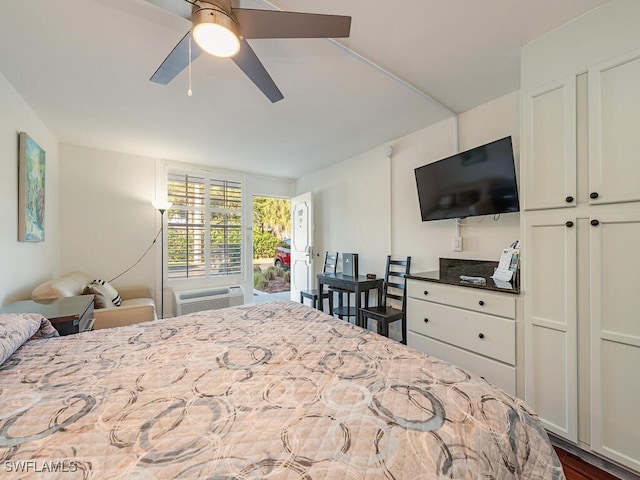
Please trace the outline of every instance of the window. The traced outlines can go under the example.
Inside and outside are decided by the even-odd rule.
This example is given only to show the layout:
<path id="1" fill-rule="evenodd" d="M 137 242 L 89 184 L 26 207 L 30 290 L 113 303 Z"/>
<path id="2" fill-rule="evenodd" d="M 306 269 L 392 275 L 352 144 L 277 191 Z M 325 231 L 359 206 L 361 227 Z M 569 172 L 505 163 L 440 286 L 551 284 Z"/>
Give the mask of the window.
<path id="1" fill-rule="evenodd" d="M 243 273 L 242 250 L 242 182 L 218 178 L 206 173 L 189 173 L 170 171 L 167 178 L 167 199 L 174 204 L 167 214 L 167 263 L 168 279 L 207 279 L 231 276 L 239 276 Z"/>

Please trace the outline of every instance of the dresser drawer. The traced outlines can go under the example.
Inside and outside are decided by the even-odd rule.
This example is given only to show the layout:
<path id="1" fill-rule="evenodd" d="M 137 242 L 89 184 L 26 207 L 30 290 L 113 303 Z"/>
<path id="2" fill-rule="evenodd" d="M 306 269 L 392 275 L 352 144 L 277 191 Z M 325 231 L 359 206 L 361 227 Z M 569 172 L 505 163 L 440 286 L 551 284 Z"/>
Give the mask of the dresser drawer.
<path id="1" fill-rule="evenodd" d="M 516 300 L 513 296 L 479 289 L 460 286 L 448 285 L 432 282 L 428 282 L 411 279 L 408 279 L 407 286 L 407 295 L 411 298 L 415 298 L 476 311 L 491 315 L 495 315 L 515 319 L 516 313 Z"/>
<path id="2" fill-rule="evenodd" d="M 514 321 L 461 309 L 410 298 L 407 303 L 407 329 L 447 343 L 453 344 L 465 349 L 514 365 L 516 361 L 516 351 L 515 347 L 516 333 L 516 325 Z"/>
<path id="3" fill-rule="evenodd" d="M 408 332 L 407 342 L 409 346 L 457 366 L 467 371 L 483 378 L 492 384 L 497 386 L 513 396 L 516 395 L 516 368 L 501 363 L 438 341 L 424 336 L 414 332 Z"/>

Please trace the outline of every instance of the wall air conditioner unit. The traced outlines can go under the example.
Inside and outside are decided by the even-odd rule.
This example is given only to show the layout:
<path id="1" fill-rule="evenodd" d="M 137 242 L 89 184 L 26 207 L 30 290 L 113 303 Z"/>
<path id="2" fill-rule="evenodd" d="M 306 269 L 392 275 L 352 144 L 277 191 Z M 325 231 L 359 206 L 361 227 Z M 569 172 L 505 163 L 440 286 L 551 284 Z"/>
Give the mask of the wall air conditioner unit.
<path id="1" fill-rule="evenodd" d="M 244 289 L 240 286 L 232 286 L 228 287 L 206 288 L 195 290 L 173 290 L 174 297 L 173 314 L 175 316 L 206 310 L 213 310 L 244 304 Z"/>

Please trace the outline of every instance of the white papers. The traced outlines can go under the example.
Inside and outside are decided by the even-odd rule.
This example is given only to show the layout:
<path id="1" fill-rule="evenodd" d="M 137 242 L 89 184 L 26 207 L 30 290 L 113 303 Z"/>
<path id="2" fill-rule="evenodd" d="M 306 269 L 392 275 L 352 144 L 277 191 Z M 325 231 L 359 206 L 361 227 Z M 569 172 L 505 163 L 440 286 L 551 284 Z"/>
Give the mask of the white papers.
<path id="1" fill-rule="evenodd" d="M 510 282 L 517 268 L 519 257 L 519 252 L 518 243 L 516 240 L 510 247 L 503 249 L 498 266 L 492 277 L 499 287 L 498 282 Z"/>
<path id="2" fill-rule="evenodd" d="M 513 272 L 509 270 L 513 253 L 513 249 L 507 248 L 503 250 L 500 258 L 498 266 L 492 277 L 495 280 L 499 280 L 509 282 L 513 276 Z"/>
<path id="3" fill-rule="evenodd" d="M 512 284 L 508 281 L 504 281 L 494 278 L 493 277 L 494 283 L 495 283 L 497 287 L 505 289 L 513 289 L 513 288 Z"/>

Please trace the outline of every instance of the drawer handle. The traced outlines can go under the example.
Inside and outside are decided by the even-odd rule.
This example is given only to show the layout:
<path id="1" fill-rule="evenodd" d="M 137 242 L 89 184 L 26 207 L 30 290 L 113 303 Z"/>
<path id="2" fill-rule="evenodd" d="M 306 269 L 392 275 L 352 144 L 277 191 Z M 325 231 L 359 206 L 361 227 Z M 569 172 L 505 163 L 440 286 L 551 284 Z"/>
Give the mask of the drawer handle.
<path id="1" fill-rule="evenodd" d="M 485 337 L 483 333 L 479 333 L 479 335 L 478 335 L 480 339 L 484 339 L 484 337 Z"/>
<path id="2" fill-rule="evenodd" d="M 592 226 L 598 226 L 600 222 L 596 219 L 592 219 L 594 220 L 590 220 L 592 221 L 590 222 Z"/>
<path id="3" fill-rule="evenodd" d="M 592 199 L 596 199 L 600 196 L 599 195 L 597 192 L 593 192 L 590 194 L 590 198 Z"/>
<path id="4" fill-rule="evenodd" d="M 423 293 L 425 294 L 423 295 L 428 295 L 429 292 L 426 290 L 425 289 Z"/>
<path id="5" fill-rule="evenodd" d="M 574 200 L 575 199 L 571 196 L 567 196 L 565 200 L 568 203 L 572 203 Z"/>
<path id="6" fill-rule="evenodd" d="M 484 306 L 485 304 L 485 302 L 481 300 L 480 299 L 479 304 L 480 306 Z"/>
<path id="7" fill-rule="evenodd" d="M 565 224 L 566 227 L 570 228 L 574 226 L 574 222 L 572 221 L 567 221 Z"/>
<path id="8" fill-rule="evenodd" d="M 424 318 L 424 323 L 428 323 L 429 321 L 429 319 L 428 318 Z"/>

